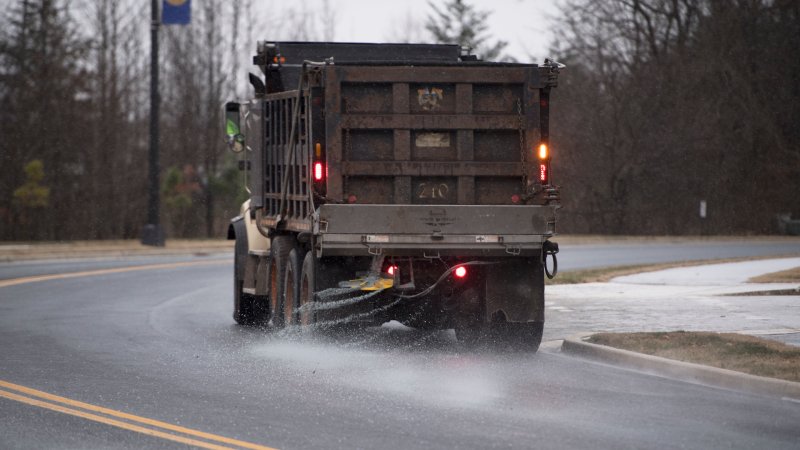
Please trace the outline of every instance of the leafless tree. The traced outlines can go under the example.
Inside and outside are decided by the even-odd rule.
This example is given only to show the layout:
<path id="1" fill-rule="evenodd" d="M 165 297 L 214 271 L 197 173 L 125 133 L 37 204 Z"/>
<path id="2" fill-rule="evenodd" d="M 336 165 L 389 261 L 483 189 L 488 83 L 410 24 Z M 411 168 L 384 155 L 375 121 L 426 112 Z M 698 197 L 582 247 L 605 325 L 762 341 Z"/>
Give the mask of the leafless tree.
<path id="1" fill-rule="evenodd" d="M 708 0 L 612 0 L 605 2 L 578 0 L 565 3 L 559 45 L 553 48 L 570 65 L 554 106 L 553 139 L 560 143 L 563 159 L 557 161 L 557 172 L 565 185 L 566 221 L 574 231 L 612 233 L 691 233 L 770 232 L 775 213 L 799 210 L 800 174 L 796 128 L 787 125 L 798 121 L 796 78 L 800 65 L 791 55 L 798 42 L 800 19 L 797 2 L 757 0 L 722 1 Z M 707 200 L 711 210 L 707 219 L 698 217 L 699 200 Z"/>

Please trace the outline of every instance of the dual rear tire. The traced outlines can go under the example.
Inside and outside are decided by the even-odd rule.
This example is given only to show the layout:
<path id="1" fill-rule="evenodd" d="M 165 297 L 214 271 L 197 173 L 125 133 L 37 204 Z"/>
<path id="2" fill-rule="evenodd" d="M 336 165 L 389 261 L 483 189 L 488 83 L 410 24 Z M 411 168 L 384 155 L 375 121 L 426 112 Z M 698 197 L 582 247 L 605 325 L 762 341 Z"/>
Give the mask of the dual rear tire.
<path id="1" fill-rule="evenodd" d="M 518 351 L 527 352 L 536 352 L 540 346 L 543 334 L 543 322 L 534 321 L 536 322 L 518 323 L 503 322 L 492 324 L 491 329 L 492 335 L 496 336 L 497 341 L 507 348 Z"/>
<path id="2" fill-rule="evenodd" d="M 271 262 L 269 273 L 269 289 L 270 321 L 273 327 L 278 328 L 282 328 L 286 322 L 285 293 L 287 268 L 289 264 L 289 255 L 295 247 L 295 242 L 292 236 L 284 235 L 280 235 L 272 238 L 271 242 L 270 253 Z"/>
<path id="3" fill-rule="evenodd" d="M 284 297 L 283 301 L 284 309 L 284 325 L 309 325 L 313 323 L 313 311 L 308 310 L 307 304 L 313 300 L 314 284 L 312 254 L 296 247 L 290 251 L 284 279 Z"/>
<path id="4" fill-rule="evenodd" d="M 469 348 L 473 348 L 479 345 L 485 345 L 501 349 L 526 352 L 537 352 L 543 336 L 544 321 L 516 322 L 509 322 L 502 310 L 496 311 L 487 318 L 487 279 L 482 279 L 463 291 L 458 299 L 460 310 L 454 319 L 454 327 L 457 340 Z M 540 286 L 536 286 L 540 291 L 533 290 L 526 293 L 533 298 L 519 298 L 520 302 L 526 301 L 536 303 L 536 307 L 543 310 L 544 306 L 543 281 Z M 534 276 L 543 276 L 534 270 Z"/>
<path id="5" fill-rule="evenodd" d="M 473 348 L 481 344 L 485 344 L 511 350 L 525 352 L 536 352 L 540 346 L 543 334 L 543 322 L 536 321 L 524 323 L 498 322 L 496 323 L 474 322 L 467 324 L 456 324 L 455 331 L 457 340 L 469 348 Z"/>
<path id="6" fill-rule="evenodd" d="M 313 301 L 314 281 L 312 254 L 295 245 L 295 239 L 291 236 L 275 236 L 272 241 L 271 253 L 272 261 L 269 277 L 270 289 L 269 299 L 270 299 L 271 320 L 273 327 L 278 328 L 294 325 L 309 325 L 313 323 L 314 315 L 312 311 L 300 308 L 308 303 Z"/>

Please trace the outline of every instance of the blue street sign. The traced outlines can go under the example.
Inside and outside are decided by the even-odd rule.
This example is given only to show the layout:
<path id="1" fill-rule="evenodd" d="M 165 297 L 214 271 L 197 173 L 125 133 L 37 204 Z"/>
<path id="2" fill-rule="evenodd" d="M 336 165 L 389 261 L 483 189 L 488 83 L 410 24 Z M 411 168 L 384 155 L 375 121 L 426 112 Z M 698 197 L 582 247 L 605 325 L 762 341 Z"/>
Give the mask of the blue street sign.
<path id="1" fill-rule="evenodd" d="M 163 0 L 162 15 L 162 23 L 166 25 L 174 24 L 175 25 L 186 25 L 190 23 L 191 17 L 191 0 Z"/>

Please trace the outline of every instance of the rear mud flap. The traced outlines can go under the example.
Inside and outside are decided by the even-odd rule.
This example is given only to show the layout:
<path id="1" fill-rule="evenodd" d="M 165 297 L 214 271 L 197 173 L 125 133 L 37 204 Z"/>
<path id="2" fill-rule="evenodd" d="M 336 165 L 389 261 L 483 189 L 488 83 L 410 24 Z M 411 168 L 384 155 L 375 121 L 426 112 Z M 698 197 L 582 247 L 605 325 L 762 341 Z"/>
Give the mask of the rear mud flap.
<path id="1" fill-rule="evenodd" d="M 515 258 L 510 261 L 490 267 L 487 271 L 486 296 L 486 319 L 489 321 L 501 318 L 508 322 L 522 323 L 529 322 L 544 322 L 544 278 L 543 267 L 538 257 L 531 258 Z"/>

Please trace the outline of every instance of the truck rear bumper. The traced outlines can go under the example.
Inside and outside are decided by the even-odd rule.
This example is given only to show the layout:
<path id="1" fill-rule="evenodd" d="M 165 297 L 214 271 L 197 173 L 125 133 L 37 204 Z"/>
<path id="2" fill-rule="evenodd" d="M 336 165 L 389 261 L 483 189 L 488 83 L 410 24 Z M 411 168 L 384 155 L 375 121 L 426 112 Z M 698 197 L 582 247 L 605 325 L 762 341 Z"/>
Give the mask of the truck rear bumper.
<path id="1" fill-rule="evenodd" d="M 314 215 L 313 229 L 318 245 L 318 256 L 386 254 L 405 255 L 474 255 L 478 256 L 531 255 L 540 252 L 542 243 L 555 234 L 555 212 L 558 206 L 454 205 L 322 205 Z"/>

